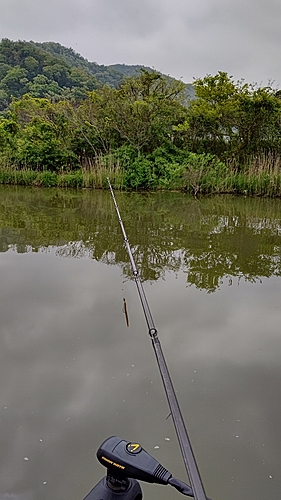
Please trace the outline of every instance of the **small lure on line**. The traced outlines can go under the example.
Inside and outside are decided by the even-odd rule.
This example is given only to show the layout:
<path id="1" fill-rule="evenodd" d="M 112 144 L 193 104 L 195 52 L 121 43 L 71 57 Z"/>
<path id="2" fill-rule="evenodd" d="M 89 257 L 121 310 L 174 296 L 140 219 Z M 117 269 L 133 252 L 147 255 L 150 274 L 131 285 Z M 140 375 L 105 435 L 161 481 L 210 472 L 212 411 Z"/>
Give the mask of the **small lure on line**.
<path id="1" fill-rule="evenodd" d="M 128 315 L 127 306 L 125 298 L 123 298 L 123 310 L 125 317 L 127 327 L 129 327 L 129 319 Z"/>

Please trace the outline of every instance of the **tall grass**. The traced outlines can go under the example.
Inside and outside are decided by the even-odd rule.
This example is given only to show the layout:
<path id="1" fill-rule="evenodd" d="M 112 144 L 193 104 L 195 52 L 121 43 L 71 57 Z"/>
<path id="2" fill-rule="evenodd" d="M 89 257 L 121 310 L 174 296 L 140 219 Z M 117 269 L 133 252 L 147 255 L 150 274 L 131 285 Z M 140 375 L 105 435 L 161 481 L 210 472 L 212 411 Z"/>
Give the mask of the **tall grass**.
<path id="1" fill-rule="evenodd" d="M 250 159 L 248 165 L 238 168 L 233 165 L 226 165 L 220 162 L 211 160 L 210 155 L 197 155 L 196 161 L 187 167 L 184 177 L 186 181 L 184 188 L 187 192 L 191 193 L 196 196 L 198 194 L 233 194 L 251 196 L 281 197 L 281 157 L 268 154 L 263 154 Z"/>
<path id="2" fill-rule="evenodd" d="M 152 160 L 139 158 L 128 168 L 122 167 L 120 159 L 114 155 L 99 156 L 94 159 L 85 158 L 81 163 L 80 169 L 72 171 L 53 172 L 49 171 L 36 171 L 28 168 L 18 169 L 12 166 L 0 166 L 0 184 L 7 184 L 44 187 L 86 188 L 99 189 L 107 188 L 107 176 L 115 189 L 127 188 L 132 189 L 137 188 L 171 190 L 181 190 L 196 196 L 202 194 L 220 194 L 224 193 L 254 196 L 281 197 L 281 158 L 268 155 L 262 155 L 252 158 L 248 165 L 238 168 L 232 165 L 227 165 L 221 162 L 211 155 L 205 154 L 197 155 L 189 152 L 183 160 L 181 164 L 177 161 L 162 162 L 161 172 L 155 173 L 157 170 Z M 140 179 L 145 179 L 145 184 L 141 184 Z"/>
<path id="3" fill-rule="evenodd" d="M 116 164 L 108 158 L 98 157 L 95 161 L 84 160 L 80 169 L 72 171 L 60 172 L 57 173 L 46 170 L 42 172 L 34 170 L 28 168 L 18 169 L 13 166 L 0 166 L 0 184 L 19 185 L 43 187 L 87 188 L 101 189 L 107 187 L 107 178 L 108 176 L 115 189 L 121 189 L 123 186 L 124 175 L 118 163 Z"/>
<path id="4" fill-rule="evenodd" d="M 81 172 L 83 180 L 83 187 L 93 188 L 97 188 L 101 189 L 108 186 L 107 177 L 109 177 L 112 185 L 117 189 L 121 189 L 124 185 L 124 172 L 120 165 L 120 161 L 115 159 L 112 154 L 106 156 L 100 155 L 94 159 L 86 158 L 81 162 Z"/>
<path id="5" fill-rule="evenodd" d="M 269 153 L 270 154 L 263 154 L 253 157 L 249 162 L 248 166 L 246 166 L 239 171 L 233 168 L 226 180 L 226 192 L 233 192 L 238 194 L 249 195 L 273 197 L 281 197 L 281 159 L 279 156 L 275 156 Z"/>

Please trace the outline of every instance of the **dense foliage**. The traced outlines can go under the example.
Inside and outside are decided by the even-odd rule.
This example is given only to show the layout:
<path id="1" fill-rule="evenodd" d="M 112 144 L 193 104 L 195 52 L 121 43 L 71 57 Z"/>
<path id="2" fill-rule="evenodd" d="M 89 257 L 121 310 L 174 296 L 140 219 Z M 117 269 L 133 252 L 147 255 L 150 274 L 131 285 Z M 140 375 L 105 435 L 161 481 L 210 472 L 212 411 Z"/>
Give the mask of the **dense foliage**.
<path id="1" fill-rule="evenodd" d="M 74 104 L 67 100 L 61 100 L 57 102 L 27 94 L 11 103 L 8 111 L 2 117 L 0 123 L 0 140 L 2 164 L 15 166 L 20 169 L 27 168 L 56 171 L 95 168 L 97 161 L 102 159 L 105 166 L 111 161 L 115 168 L 119 165 L 123 172 L 123 183 L 131 187 L 149 187 L 158 183 L 158 179 L 164 171 L 166 163 L 182 159 L 185 154 L 180 148 L 182 146 L 181 133 L 174 130 L 177 125 L 184 122 L 185 112 L 185 87 L 183 83 L 154 72 L 143 71 L 137 78 L 128 78 L 117 90 L 107 85 L 89 93 L 88 98 Z M 154 173 L 150 168 L 155 164 Z"/>
<path id="2" fill-rule="evenodd" d="M 87 71 L 83 58 L 76 58 L 75 52 L 53 43 L 44 44 L 44 51 L 34 43 L 17 42 L 15 51 L 13 42 L 3 40 L 0 69 L 5 76 L 1 78 L 0 93 L 3 97 L 8 82 L 13 91 L 13 99 L 0 118 L 0 182 L 46 185 L 104 187 L 108 174 L 116 187 L 183 189 L 193 193 L 227 192 L 275 195 L 281 196 L 281 146 L 281 94 L 270 86 L 260 88 L 241 81 L 236 82 L 223 71 L 214 76 L 209 75 L 194 82 L 196 98 L 190 101 L 187 96 L 185 84 L 151 70 L 141 69 L 138 75 L 124 78 L 118 87 L 98 84 Z M 50 95 L 50 84 L 45 79 L 52 74 L 52 86 L 60 85 L 61 94 Z M 60 62 L 53 66 L 45 64 L 55 54 Z M 42 61 L 32 59 L 33 50 L 41 51 Z M 49 92 L 43 91 L 45 80 Z"/>
<path id="3" fill-rule="evenodd" d="M 44 42 L 44 43 L 20 41 L 15 42 L 8 39 L 3 39 L 0 43 L 0 111 L 6 109 L 12 97 L 21 98 L 26 92 L 35 97 L 41 97 L 53 100 L 68 99 L 75 100 L 87 97 L 87 92 L 106 84 L 116 88 L 119 87 L 125 77 L 137 76 L 143 67 L 139 65 L 131 65 L 119 64 L 107 66 L 100 65 L 95 62 L 90 62 L 72 49 L 55 42 Z M 186 84 L 186 93 L 189 98 L 194 96 L 193 86 Z M 152 71 L 151 68 L 143 68 L 148 71 Z"/>
<path id="4" fill-rule="evenodd" d="M 0 111 L 6 109 L 10 102 L 12 97 L 20 98 L 27 93 L 34 97 L 42 97 L 52 100 L 85 98 L 88 92 L 106 83 L 116 88 L 124 78 L 125 71 L 134 73 L 141 67 L 127 67 L 123 72 L 114 67 L 109 67 L 88 61 L 72 49 L 64 47 L 58 43 L 52 42 L 39 43 L 22 41 L 15 42 L 8 39 L 2 39 L 0 46 Z"/>
<path id="5" fill-rule="evenodd" d="M 197 97 L 191 104 L 185 125 L 185 129 L 190 142 L 189 143 L 193 151 L 200 152 L 209 151 L 226 160 L 233 158 L 241 164 L 245 163 L 250 155 L 263 152 L 279 152 L 281 144 L 281 123 L 280 119 L 281 101 L 281 93 L 269 86 L 263 88 L 240 81 L 236 82 L 223 71 L 214 76 L 209 75 L 202 79 L 198 79 L 194 84 Z"/>
<path id="6" fill-rule="evenodd" d="M 101 65 L 95 62 L 90 62 L 72 49 L 55 42 L 47 42 L 39 43 L 32 42 L 38 49 L 45 51 L 55 57 L 60 59 L 66 63 L 71 67 L 75 67 L 84 71 L 94 77 L 99 84 L 108 84 L 113 87 L 117 87 L 122 82 L 124 75 L 128 76 L 132 76 L 140 70 L 141 66 L 113 65 L 109 66 Z"/>

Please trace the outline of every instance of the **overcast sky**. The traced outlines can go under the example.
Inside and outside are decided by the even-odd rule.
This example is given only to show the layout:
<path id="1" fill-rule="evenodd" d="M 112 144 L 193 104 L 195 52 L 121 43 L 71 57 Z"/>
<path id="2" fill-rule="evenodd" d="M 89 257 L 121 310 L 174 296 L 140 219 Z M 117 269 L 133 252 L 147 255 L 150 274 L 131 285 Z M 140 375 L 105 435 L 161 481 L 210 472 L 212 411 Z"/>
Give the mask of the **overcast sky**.
<path id="1" fill-rule="evenodd" d="M 146 65 L 187 82 L 207 74 L 214 74 L 218 71 L 226 71 L 236 79 L 244 78 L 248 82 L 256 82 L 265 86 L 269 80 L 274 80 L 274 86 L 281 86 L 281 0 L 86 0 L 0 0 L 0 38 L 9 38 L 13 40 L 55 41 L 72 48 L 91 61 L 107 65 L 117 63 Z"/>

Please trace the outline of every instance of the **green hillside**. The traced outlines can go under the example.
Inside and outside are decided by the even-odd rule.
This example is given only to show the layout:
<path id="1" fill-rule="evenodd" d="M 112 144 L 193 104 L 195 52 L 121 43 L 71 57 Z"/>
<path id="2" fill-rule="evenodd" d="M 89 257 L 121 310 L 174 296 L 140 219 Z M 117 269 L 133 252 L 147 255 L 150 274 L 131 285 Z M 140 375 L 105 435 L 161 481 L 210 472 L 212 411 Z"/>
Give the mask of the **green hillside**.
<path id="1" fill-rule="evenodd" d="M 40 43 L 21 41 L 14 42 L 8 39 L 3 39 L 0 43 L 0 110 L 4 110 L 10 104 L 12 97 L 19 98 L 28 93 L 33 97 L 44 97 L 54 101 L 65 99 L 75 100 L 85 98 L 88 92 L 97 88 L 106 83 L 112 86 L 118 86 L 124 77 L 122 73 L 98 64 L 89 62 L 71 49 L 64 47 L 57 43 L 50 42 Z"/>
<path id="2" fill-rule="evenodd" d="M 99 84 L 104 84 L 106 83 L 116 88 L 122 81 L 125 75 L 125 73 L 112 66 L 100 65 L 95 62 L 90 62 L 72 49 L 55 42 L 44 42 L 42 43 L 30 42 L 39 49 L 43 50 L 66 63 L 71 67 L 75 67 L 79 69 L 83 70 L 95 78 Z M 130 72 L 131 76 L 136 71 L 134 70 Z"/>
<path id="3" fill-rule="evenodd" d="M 95 62 L 90 62 L 72 49 L 65 47 L 58 43 L 52 42 L 37 43 L 39 42 L 14 41 L 4 38 L 0 43 L 0 111 L 5 110 L 11 102 L 12 98 L 20 98 L 27 93 L 36 98 L 47 98 L 54 102 L 64 99 L 71 100 L 80 100 L 86 98 L 88 92 L 98 88 L 105 84 L 118 88 L 124 79 L 139 73 L 143 66 L 118 64 L 108 66 L 100 65 Z M 194 94 L 192 85 L 187 85 L 187 95 L 192 98 Z M 150 68 L 145 68 L 151 72 Z"/>

